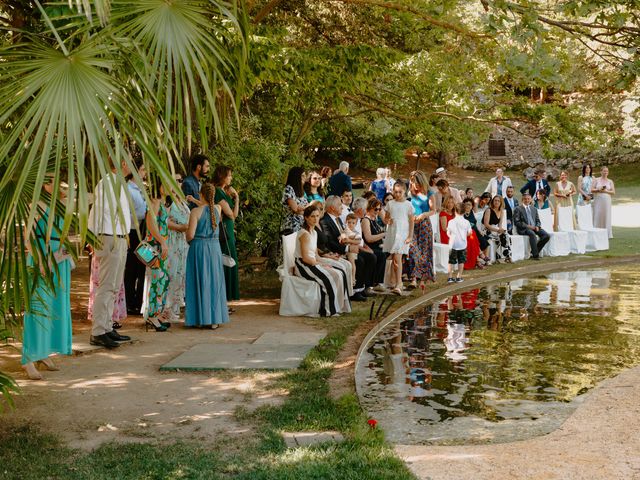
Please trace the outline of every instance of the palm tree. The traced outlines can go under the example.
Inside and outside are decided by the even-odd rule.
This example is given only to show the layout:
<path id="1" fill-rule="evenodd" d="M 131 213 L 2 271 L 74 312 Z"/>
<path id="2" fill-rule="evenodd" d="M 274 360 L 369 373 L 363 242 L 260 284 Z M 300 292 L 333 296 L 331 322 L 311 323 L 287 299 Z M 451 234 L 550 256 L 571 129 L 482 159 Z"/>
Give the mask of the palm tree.
<path id="1" fill-rule="evenodd" d="M 206 150 L 210 139 L 223 135 L 225 121 L 236 108 L 242 88 L 247 54 L 247 22 L 237 1 L 193 0 L 79 0 L 44 3 L 34 0 L 22 3 L 39 16 L 28 23 L 6 18 L 13 14 L 22 19 L 26 12 L 16 11 L 15 2 L 0 2 L 0 15 L 8 25 L 22 25 L 4 36 L 0 48 L 0 239 L 1 246 L 0 279 L 4 287 L 0 297 L 4 312 L 10 306 L 19 310 L 30 307 L 31 289 L 24 245 L 38 248 L 33 235 L 34 224 L 45 206 L 64 217 L 64 238 L 71 231 L 78 233 L 83 241 L 87 238 L 89 195 L 98 179 L 109 170 L 110 159 L 133 166 L 133 156 L 138 156 L 167 183 L 173 183 L 172 175 L 182 154 L 191 152 L 196 146 Z M 62 180 L 70 185 L 68 199 L 62 204 L 57 193 Z M 48 196 L 42 189 L 46 175 L 53 175 L 54 193 Z M 40 282 L 50 280 L 51 274 L 48 265 L 38 265 L 37 257 L 34 272 L 45 270 Z M 50 215 L 49 236 L 52 229 L 54 215 Z"/>

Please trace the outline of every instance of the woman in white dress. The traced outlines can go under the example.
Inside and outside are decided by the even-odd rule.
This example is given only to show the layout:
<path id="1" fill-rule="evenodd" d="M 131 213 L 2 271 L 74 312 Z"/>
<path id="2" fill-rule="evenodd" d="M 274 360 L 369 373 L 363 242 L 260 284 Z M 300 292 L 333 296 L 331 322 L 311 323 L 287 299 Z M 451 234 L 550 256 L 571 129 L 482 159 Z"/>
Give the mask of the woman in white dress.
<path id="1" fill-rule="evenodd" d="M 413 237 L 414 223 L 414 210 L 412 204 L 406 200 L 406 186 L 404 182 L 398 180 L 393 187 L 394 199 L 388 202 L 385 209 L 385 222 L 389 225 L 383 245 L 383 251 L 389 253 L 391 258 L 391 263 L 387 265 L 392 269 L 388 276 L 392 289 L 392 293 L 401 294 L 402 290 L 402 256 L 408 254 Z"/>
<path id="2" fill-rule="evenodd" d="M 612 195 L 615 195 L 615 189 L 614 182 L 608 178 L 609 168 L 604 166 L 601 171 L 601 176 L 593 180 L 591 192 L 594 194 L 593 205 L 593 224 L 595 228 L 607 228 L 609 238 L 613 238 L 611 222 L 611 215 Z"/>
<path id="3" fill-rule="evenodd" d="M 320 255 L 317 249 L 317 233 L 315 229 L 320 219 L 320 211 L 314 204 L 305 208 L 303 214 L 303 224 L 297 235 L 295 254 L 295 275 L 316 282 L 320 286 L 321 298 L 319 315 L 324 316 L 332 316 L 351 311 L 348 292 L 348 286 L 351 280 L 346 274 L 345 271 L 327 264 L 321 264 Z"/>

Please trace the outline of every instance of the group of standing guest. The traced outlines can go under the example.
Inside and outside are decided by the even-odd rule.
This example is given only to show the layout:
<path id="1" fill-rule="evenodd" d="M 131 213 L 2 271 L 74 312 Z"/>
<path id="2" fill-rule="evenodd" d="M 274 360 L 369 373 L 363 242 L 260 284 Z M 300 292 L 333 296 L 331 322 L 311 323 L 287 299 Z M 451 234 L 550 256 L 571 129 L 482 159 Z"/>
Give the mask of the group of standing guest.
<path id="1" fill-rule="evenodd" d="M 155 174 L 148 175 L 143 164 L 132 173 L 124 160 L 118 165 L 112 161 L 111 170 L 96 185 L 93 204 L 89 216 L 89 228 L 98 240 L 90 251 L 92 259 L 88 318 L 92 321 L 90 343 L 112 349 L 131 338 L 117 332 L 128 315 L 143 314 L 147 327 L 163 333 L 179 318 L 181 309 L 185 306 L 185 327 L 215 328 L 229 321 L 230 308 L 227 302 L 239 299 L 239 285 L 234 223 L 239 211 L 238 192 L 231 186 L 232 170 L 224 166 L 216 166 L 212 181 L 206 181 L 210 163 L 206 156 L 196 155 L 191 158 L 191 174 L 183 180 L 179 174 L 174 178 L 182 187 L 186 202 Z M 47 232 L 49 210 L 36 223 L 35 246 L 41 246 L 29 255 L 30 265 L 34 265 L 33 255 L 48 255 L 57 261 L 53 281 L 54 288 L 42 281 L 37 282 L 33 308 L 25 314 L 22 364 L 30 379 L 42 379 L 37 363 L 51 370 L 57 369 L 49 357 L 51 353 L 71 354 L 70 280 L 72 261 L 60 242 L 62 218 L 56 217 L 49 238 Z M 137 257 L 135 252 L 142 239 L 159 253 L 147 267 Z M 234 260 L 223 267 L 223 254 Z M 126 184 L 119 180 L 117 169 L 126 177 Z"/>

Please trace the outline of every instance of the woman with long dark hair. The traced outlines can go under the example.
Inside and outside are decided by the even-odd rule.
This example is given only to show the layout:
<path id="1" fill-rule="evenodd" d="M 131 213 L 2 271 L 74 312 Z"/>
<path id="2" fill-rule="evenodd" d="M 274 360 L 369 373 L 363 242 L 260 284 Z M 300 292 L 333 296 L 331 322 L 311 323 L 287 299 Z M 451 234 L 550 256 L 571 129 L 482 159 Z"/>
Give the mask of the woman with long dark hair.
<path id="1" fill-rule="evenodd" d="M 186 238 L 190 245 L 187 258 L 185 316 L 185 326 L 192 327 L 202 327 L 214 329 L 229 321 L 226 290 L 222 260 L 222 253 L 219 240 L 222 211 L 220 205 L 215 204 L 215 187 L 209 183 L 205 183 L 202 188 L 200 194 L 203 201 L 201 205 L 191 211 L 188 227 L 186 233 Z"/>
<path id="2" fill-rule="evenodd" d="M 226 286 L 227 301 L 239 300 L 240 296 L 239 289 L 239 271 L 234 228 L 236 219 L 239 213 L 239 198 L 238 193 L 231 185 L 233 177 L 231 168 L 227 166 L 217 166 L 214 171 L 213 178 L 213 184 L 215 187 L 215 195 L 214 202 L 221 207 L 222 215 L 222 219 L 221 230 L 219 235 L 222 254 L 231 256 L 235 261 L 235 265 L 232 267 L 224 266 L 224 274 Z"/>
<path id="3" fill-rule="evenodd" d="M 320 219 L 320 211 L 316 205 L 308 205 L 303 212 L 303 226 L 298 232 L 295 253 L 295 271 L 298 276 L 315 282 L 320 286 L 321 298 L 319 315 L 324 316 L 331 316 L 351 311 L 347 286 L 350 280 L 343 270 L 321 263 L 320 256 L 317 247 L 317 233 L 315 229 Z"/>
<path id="4" fill-rule="evenodd" d="M 490 239 L 496 243 L 496 259 L 498 262 L 505 261 L 511 263 L 511 241 L 506 232 L 506 212 L 503 198 L 499 195 L 495 195 L 490 202 L 490 206 L 485 212 L 483 219 L 483 223 L 489 235 Z"/>
<path id="5" fill-rule="evenodd" d="M 287 235 L 298 231 L 302 228 L 303 222 L 303 213 L 309 202 L 305 197 L 303 188 L 304 180 L 304 169 L 301 167 L 292 167 L 289 171 L 282 198 L 282 204 L 284 208 L 284 217 L 281 228 L 281 235 Z"/>
<path id="6" fill-rule="evenodd" d="M 323 187 L 321 183 L 322 178 L 319 173 L 315 171 L 312 171 L 308 173 L 306 181 L 304 183 L 303 188 L 305 197 L 309 203 L 314 201 L 318 201 L 324 203 L 325 197 L 325 192 Z"/>
<path id="7" fill-rule="evenodd" d="M 583 165 L 581 174 L 578 179 L 577 186 L 579 195 L 577 205 L 585 205 L 589 204 L 592 200 L 594 196 L 591 190 L 593 182 L 592 169 L 590 164 Z"/>

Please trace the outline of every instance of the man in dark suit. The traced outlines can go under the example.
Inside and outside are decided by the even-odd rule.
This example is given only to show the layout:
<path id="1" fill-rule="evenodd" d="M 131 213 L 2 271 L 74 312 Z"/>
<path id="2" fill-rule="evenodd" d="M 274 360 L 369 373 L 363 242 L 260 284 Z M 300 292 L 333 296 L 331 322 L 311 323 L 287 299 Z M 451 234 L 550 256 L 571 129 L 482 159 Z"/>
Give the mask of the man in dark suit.
<path id="1" fill-rule="evenodd" d="M 517 200 L 514 196 L 514 189 L 511 185 L 506 188 L 506 195 L 504 199 L 507 216 L 507 230 L 509 234 L 512 234 L 513 220 L 513 213 L 515 209 L 519 204 Z"/>
<path id="2" fill-rule="evenodd" d="M 535 197 L 536 191 L 543 189 L 545 192 L 548 199 L 550 195 L 550 187 L 546 179 L 543 178 L 543 171 L 537 170 L 534 174 L 533 179 L 528 181 L 520 190 L 521 195 L 525 193 L 525 191 L 529 193 L 531 197 Z"/>
<path id="3" fill-rule="evenodd" d="M 542 229 L 540 220 L 538 214 L 537 209 L 531 205 L 531 196 L 527 190 L 522 196 L 522 205 L 515 208 L 513 219 L 516 230 L 519 235 L 528 235 L 532 258 L 538 260 L 540 252 L 550 239 L 549 234 Z"/>
<path id="4" fill-rule="evenodd" d="M 345 161 L 341 161 L 339 165 L 339 169 L 329 178 L 329 195 L 335 195 L 341 197 L 345 191 L 352 191 L 352 182 L 351 178 L 348 174 L 349 168 L 349 163 Z"/>
<path id="5" fill-rule="evenodd" d="M 341 208 L 342 203 L 340 198 L 332 195 L 325 200 L 325 214 L 320 221 L 320 225 L 322 230 L 326 236 L 326 247 L 329 251 L 343 255 L 349 250 L 353 252 L 358 252 L 358 256 L 356 260 L 356 284 L 354 288 L 354 294 L 351 298 L 352 301 L 365 301 L 368 296 L 374 295 L 369 292 L 364 293 L 366 287 L 373 284 L 374 271 L 376 263 L 376 258 L 374 254 L 357 245 L 357 241 L 345 240 L 341 240 L 340 236 L 344 226 L 340 218 Z"/>

